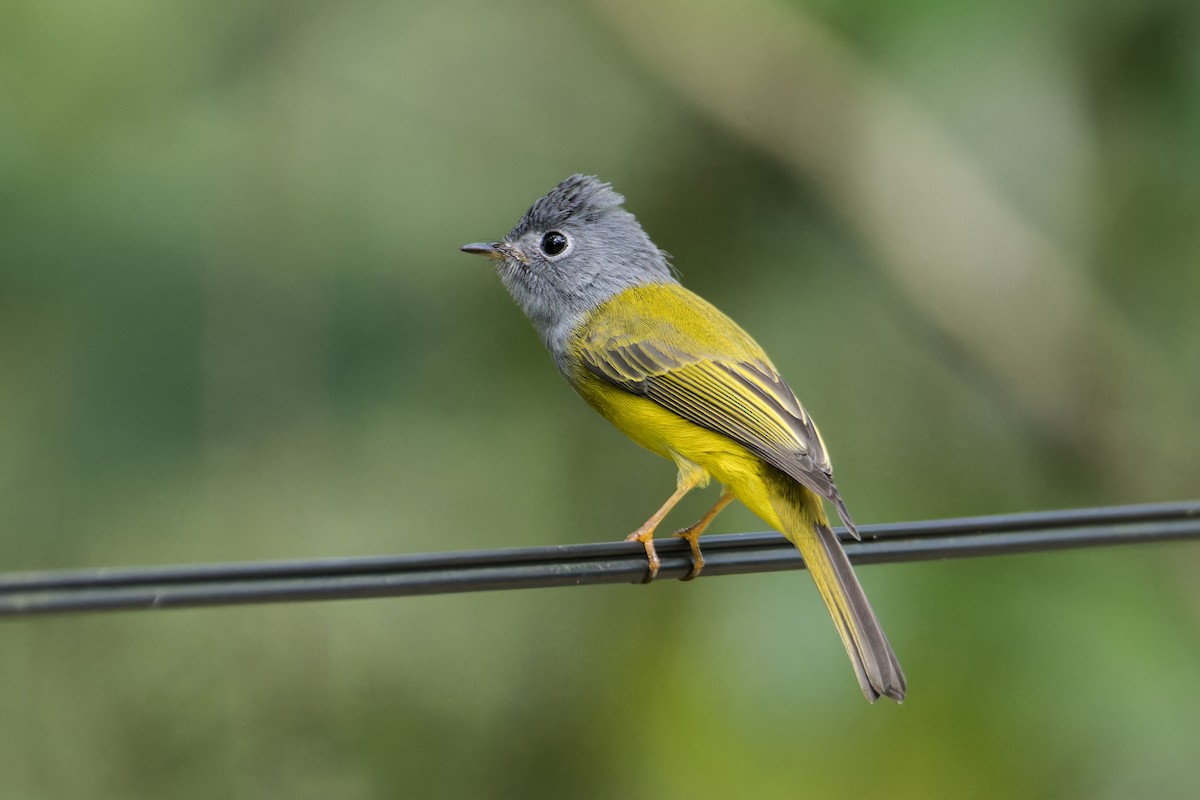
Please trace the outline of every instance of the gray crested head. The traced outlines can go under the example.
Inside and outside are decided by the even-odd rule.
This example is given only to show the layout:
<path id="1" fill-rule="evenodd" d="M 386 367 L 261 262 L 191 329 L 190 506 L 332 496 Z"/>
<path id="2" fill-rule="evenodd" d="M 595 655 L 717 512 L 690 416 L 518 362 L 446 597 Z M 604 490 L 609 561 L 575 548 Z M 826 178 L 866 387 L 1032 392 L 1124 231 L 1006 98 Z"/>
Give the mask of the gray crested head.
<path id="1" fill-rule="evenodd" d="M 502 242 L 466 245 L 463 251 L 487 255 L 495 260 L 497 271 L 506 289 L 532 322 L 560 364 L 565 339 L 592 309 L 627 288 L 652 283 L 674 283 L 665 254 L 655 246 L 632 214 L 622 208 L 623 197 L 598 178 L 577 174 L 566 179 L 535 203 Z"/>

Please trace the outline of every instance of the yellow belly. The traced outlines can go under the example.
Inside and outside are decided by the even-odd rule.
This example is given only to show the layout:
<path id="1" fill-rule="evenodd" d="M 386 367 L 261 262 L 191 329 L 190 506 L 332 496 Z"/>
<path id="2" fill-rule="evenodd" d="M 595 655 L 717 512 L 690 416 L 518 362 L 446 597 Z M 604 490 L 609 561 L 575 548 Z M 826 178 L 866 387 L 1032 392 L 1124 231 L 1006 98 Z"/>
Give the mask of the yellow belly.
<path id="1" fill-rule="evenodd" d="M 686 420 L 647 399 L 622 390 L 581 369 L 572 382 L 579 394 L 604 417 L 638 444 L 666 458 L 679 462 L 680 458 L 702 469 L 705 473 L 730 489 L 736 497 L 776 530 L 782 530 L 782 526 L 772 506 L 770 495 L 770 473 L 776 472 L 761 459 L 737 442 Z"/>

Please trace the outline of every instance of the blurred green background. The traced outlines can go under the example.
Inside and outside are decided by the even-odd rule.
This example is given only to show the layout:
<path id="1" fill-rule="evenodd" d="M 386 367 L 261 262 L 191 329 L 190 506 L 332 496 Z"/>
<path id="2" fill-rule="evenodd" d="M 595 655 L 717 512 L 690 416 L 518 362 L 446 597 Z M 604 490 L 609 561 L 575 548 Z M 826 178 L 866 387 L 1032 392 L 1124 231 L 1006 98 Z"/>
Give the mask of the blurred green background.
<path id="1" fill-rule="evenodd" d="M 1200 458 L 1200 7 L 1189 0 L 1038 3 L 696 2 L 294 2 L 10 0 L 0 11 L 0 570 L 376 554 L 611 540 L 636 527 L 673 487 L 673 467 L 627 442 L 573 396 L 490 270 L 457 245 L 504 235 L 535 198 L 577 170 L 610 179 L 692 286 L 758 337 L 822 426 L 850 506 L 861 523 L 1197 497 Z M 808 576 L 794 573 L 621 587 L 37 619 L 0 625 L 0 798 L 417 797 L 1195 797 L 1200 790 L 1200 547 L 1180 545 L 867 568 L 859 573 L 909 675 L 909 702 L 868 706 Z M 713 532 L 762 529 L 746 509 L 734 507 Z M 712 488 L 670 518 L 683 525 L 714 499 Z"/>

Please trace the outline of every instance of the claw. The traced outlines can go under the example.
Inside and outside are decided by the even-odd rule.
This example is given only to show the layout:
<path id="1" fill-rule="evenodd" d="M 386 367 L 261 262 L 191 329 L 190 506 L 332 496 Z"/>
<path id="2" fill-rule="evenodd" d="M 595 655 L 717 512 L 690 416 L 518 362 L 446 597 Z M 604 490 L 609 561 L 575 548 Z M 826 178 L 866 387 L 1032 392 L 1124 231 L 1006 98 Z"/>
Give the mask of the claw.
<path id="1" fill-rule="evenodd" d="M 688 574 L 681 578 L 682 581 L 691 581 L 700 575 L 705 565 L 705 561 L 699 546 L 699 537 L 702 530 L 697 530 L 698 523 L 678 530 L 672 536 L 684 539 L 689 543 L 692 555 L 692 566 Z"/>
<path id="2" fill-rule="evenodd" d="M 642 543 L 646 552 L 648 565 L 648 573 L 643 583 L 650 583 L 656 578 L 661 566 L 661 562 L 653 542 L 653 528 L 648 530 L 640 529 L 626 537 L 626 541 Z"/>
<path id="3" fill-rule="evenodd" d="M 726 487 L 713 507 L 708 511 L 695 523 L 677 531 L 673 535 L 688 541 L 692 554 L 692 569 L 680 580 L 689 581 L 699 576 L 704 568 L 705 562 L 699 546 L 699 537 L 721 510 L 735 498 L 732 492 Z"/>

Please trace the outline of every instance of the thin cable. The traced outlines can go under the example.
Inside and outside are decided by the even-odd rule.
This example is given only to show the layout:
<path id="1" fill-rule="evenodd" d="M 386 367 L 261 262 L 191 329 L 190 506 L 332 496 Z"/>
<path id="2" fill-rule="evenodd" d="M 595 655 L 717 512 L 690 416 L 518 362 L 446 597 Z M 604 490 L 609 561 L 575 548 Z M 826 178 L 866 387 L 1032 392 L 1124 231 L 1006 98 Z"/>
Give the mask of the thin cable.
<path id="1" fill-rule="evenodd" d="M 397 556 L 16 573 L 0 575 L 0 618 L 67 612 L 192 607 L 292 601 L 400 596 L 573 585 L 641 582 L 648 572 L 641 544 L 621 542 Z M 1200 502 L 1190 502 L 1028 513 L 860 526 L 861 543 L 840 534 L 851 561 L 860 565 L 1037 552 L 1075 548 L 1200 539 Z M 749 533 L 702 537 L 706 563 L 702 577 L 797 569 L 804 565 L 794 546 L 777 533 Z M 691 566 L 689 549 L 683 541 L 666 538 L 656 542 L 662 562 L 659 580 L 685 577 Z"/>

